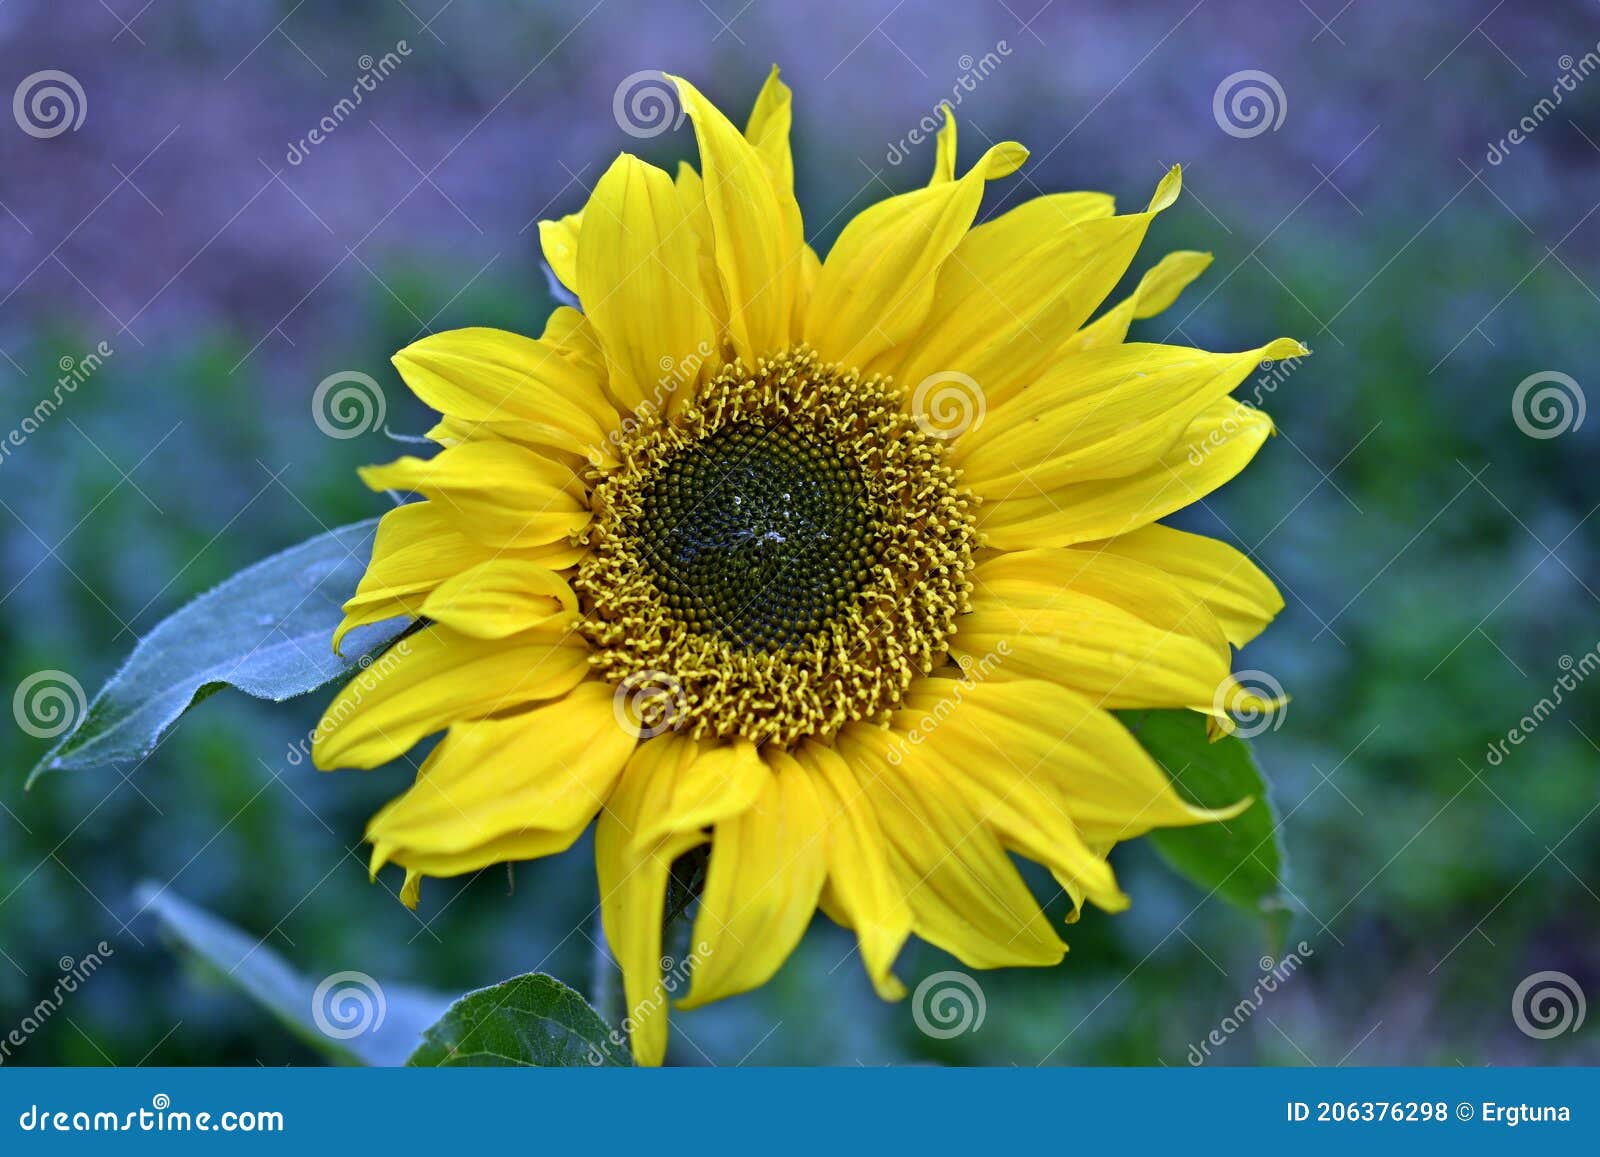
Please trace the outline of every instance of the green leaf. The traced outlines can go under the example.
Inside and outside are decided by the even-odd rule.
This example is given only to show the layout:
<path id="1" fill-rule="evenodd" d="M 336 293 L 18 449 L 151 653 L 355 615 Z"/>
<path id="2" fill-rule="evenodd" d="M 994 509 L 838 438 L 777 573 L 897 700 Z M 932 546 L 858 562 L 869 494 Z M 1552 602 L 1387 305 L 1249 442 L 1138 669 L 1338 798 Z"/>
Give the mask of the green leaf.
<path id="1" fill-rule="evenodd" d="M 409 621 L 400 617 L 351 631 L 343 642 L 344 658 L 334 654 L 329 643 L 342 615 L 341 607 L 356 588 L 368 560 L 377 523 L 374 519 L 333 530 L 253 565 L 187 604 L 144 637 L 119 671 L 97 694 L 79 721 L 30 772 L 29 783 L 45 771 L 91 767 L 147 756 L 187 708 L 227 685 L 256 697 L 279 701 L 314 690 L 340 677 L 403 631 Z"/>
<path id="2" fill-rule="evenodd" d="M 261 941 L 157 885 L 146 882 L 136 892 L 141 912 L 152 912 L 163 928 L 183 949 L 266 1008 L 307 1043 L 340 1063 L 380 1066 L 400 1066 L 412 1052 L 425 1031 L 450 1005 L 450 996 L 404 985 L 379 982 L 365 973 L 345 969 L 317 979 L 298 972 Z"/>
<path id="3" fill-rule="evenodd" d="M 1188 710 L 1118 712 L 1143 747 L 1161 764 L 1185 799 L 1204 807 L 1224 807 L 1251 796 L 1254 804 L 1232 820 L 1192 827 L 1154 830 L 1148 838 L 1160 855 L 1175 869 L 1203 889 L 1266 918 L 1277 941 L 1286 934 L 1290 909 L 1283 887 L 1286 865 L 1266 784 L 1244 740 L 1229 736 L 1210 743 L 1204 717 Z"/>
<path id="4" fill-rule="evenodd" d="M 631 1062 L 624 1037 L 614 1036 L 593 1008 L 574 990 L 546 974 L 525 974 L 491 987 L 466 994 L 453 1004 L 441 1020 L 425 1032 L 423 1042 L 407 1063 L 414 1066 L 628 1066 Z"/>

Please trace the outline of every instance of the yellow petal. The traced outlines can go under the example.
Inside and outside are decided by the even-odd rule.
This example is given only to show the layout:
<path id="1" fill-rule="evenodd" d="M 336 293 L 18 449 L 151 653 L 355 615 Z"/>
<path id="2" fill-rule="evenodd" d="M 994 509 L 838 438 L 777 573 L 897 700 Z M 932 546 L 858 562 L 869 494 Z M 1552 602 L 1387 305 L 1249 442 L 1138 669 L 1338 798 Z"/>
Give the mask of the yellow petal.
<path id="1" fill-rule="evenodd" d="M 1084 903 L 1090 898 L 1087 890 L 1080 880 L 1069 874 L 1060 871 L 1052 870 L 1052 875 L 1072 902 L 1073 908 L 1065 917 L 1065 923 L 1074 924 L 1079 920 Z M 1103 840 L 1101 841 L 1086 841 L 1086 845 L 1092 854 L 1102 860 L 1106 860 L 1116 841 Z"/>
<path id="2" fill-rule="evenodd" d="M 923 325 L 892 368 L 909 388 L 938 372 L 962 372 L 979 384 L 992 410 L 1043 376 L 1060 360 L 1064 344 L 1087 320 L 1126 272 L 1154 216 L 1172 203 L 1182 182 L 1176 167 L 1161 183 L 1148 210 L 1114 217 L 1111 197 L 1096 193 L 1057 194 L 1033 199 L 972 230 L 940 270 L 936 298 Z"/>
<path id="3" fill-rule="evenodd" d="M 1121 911 L 1129 905 L 1103 855 L 1097 855 L 1084 841 L 1069 811 L 1032 777 L 1032 769 L 1018 766 L 998 739 L 977 729 L 978 716 L 959 710 L 959 697 L 968 685 L 956 681 L 929 678 L 915 684 L 894 717 L 894 728 L 906 735 L 931 735 L 932 727 L 940 730 L 939 738 L 905 746 L 902 765 L 913 780 L 931 773 L 960 791 L 985 824 L 996 830 L 1008 847 L 1050 868 L 1059 880 L 1067 880 L 1107 911 Z M 963 752 L 989 750 L 986 758 L 956 758 L 948 739 L 960 732 Z"/>
<path id="4" fill-rule="evenodd" d="M 763 156 L 771 173 L 783 226 L 782 251 L 798 262 L 794 283 L 794 296 L 789 331 L 790 336 L 800 332 L 820 263 L 814 251 L 805 243 L 802 216 L 794 191 L 794 169 L 790 139 L 792 123 L 792 92 L 780 79 L 778 66 L 774 65 L 758 97 L 746 127 L 745 137 Z M 705 218 L 709 227 L 709 210 L 705 210 Z M 725 309 L 719 317 L 727 317 Z"/>
<path id="5" fill-rule="evenodd" d="M 1234 477 L 1248 464 L 1272 430 L 1271 420 L 1262 412 L 1226 398 L 1205 409 L 1154 463 L 1123 477 L 1058 487 L 1047 491 L 1025 485 L 1003 499 L 986 503 L 979 509 L 979 524 L 989 545 L 1006 551 L 1039 546 L 1060 546 L 1126 534 L 1201 499 Z"/>
<path id="6" fill-rule="evenodd" d="M 532 451 L 538 456 L 564 468 L 573 479 L 585 478 L 592 466 L 599 465 L 603 468 L 613 459 L 613 448 L 621 444 L 620 427 L 610 432 L 603 442 L 587 449 L 583 455 L 553 447 L 533 424 L 517 420 L 474 422 L 452 417 L 444 417 L 423 435 L 446 449 L 470 442 L 510 442 Z"/>
<path id="7" fill-rule="evenodd" d="M 408 885 L 412 875 L 445 878 L 476 872 L 495 865 L 538 859 L 559 854 L 569 849 L 590 825 L 585 821 L 563 830 L 527 829 L 496 838 L 460 851 L 438 851 L 422 848 L 410 848 L 387 843 L 375 843 L 369 868 L 374 875 L 387 863 L 396 862 L 406 869 Z"/>
<path id="8" fill-rule="evenodd" d="M 800 269 L 795 306 L 793 332 L 798 334 L 803 332 L 805 319 L 820 275 L 822 261 L 810 245 L 802 245 L 800 256 Z"/>
<path id="9" fill-rule="evenodd" d="M 612 952 L 623 973 L 625 998 L 624 1024 L 630 1028 L 632 1053 L 640 1065 L 659 1065 L 665 1057 L 668 1032 L 668 993 L 661 976 L 662 928 L 666 887 L 672 860 L 707 839 L 700 829 L 674 834 L 652 845 L 638 846 L 633 835 L 648 818 L 646 795 L 651 781 L 661 775 L 675 775 L 681 764 L 695 760 L 700 752 L 693 741 L 669 734 L 648 739 L 636 749 L 596 826 L 595 847 L 603 926 Z"/>
<path id="10" fill-rule="evenodd" d="M 635 736 L 615 722 L 610 688 L 597 682 L 586 682 L 559 700 L 507 717 L 456 723 L 432 754 L 412 787 L 377 813 L 368 826 L 368 839 L 394 860 L 414 868 L 421 858 L 466 853 L 533 829 L 543 832 L 582 831 L 610 794 L 636 744 Z"/>
<path id="11" fill-rule="evenodd" d="M 495 558 L 494 551 L 453 528 L 432 502 L 418 502 L 397 507 L 383 516 L 377 529 L 372 555 L 355 594 L 343 605 L 344 617 L 332 640 L 336 653 L 345 635 L 353 628 L 402 615 L 417 617 L 429 593 L 451 577 Z M 583 548 L 560 542 L 519 552 L 515 555 L 559 570 L 572 566 L 583 556 Z"/>
<path id="12" fill-rule="evenodd" d="M 594 380 L 605 380 L 605 361 L 598 335 L 587 317 L 579 311 L 568 306 L 559 306 L 550 313 L 539 341 L 556 347 L 561 354 L 584 371 Z M 590 395 L 584 395 L 583 401 L 588 404 Z"/>
<path id="13" fill-rule="evenodd" d="M 670 175 L 626 153 L 618 158 L 596 184 L 585 212 L 584 231 L 577 263 L 581 302 L 605 353 L 610 390 L 631 411 L 648 404 L 660 407 L 667 393 L 662 381 L 678 363 L 707 357 L 716 347 L 716 323 L 701 283 L 697 239 Z"/>
<path id="14" fill-rule="evenodd" d="M 763 150 L 752 144 L 695 87 L 679 77 L 668 77 L 678 88 L 686 112 L 692 120 L 700 154 L 705 203 L 711 222 L 728 331 L 735 353 L 748 364 L 793 344 L 792 326 L 801 268 L 800 215 L 791 190 L 785 191 L 769 157 L 775 146 L 777 114 L 763 116 Z M 781 104 L 781 84 L 773 76 L 763 96 L 769 105 Z"/>
<path id="15" fill-rule="evenodd" d="M 716 241 L 711 215 L 705 199 L 703 180 L 688 162 L 680 162 L 674 185 L 688 225 L 695 235 L 700 286 L 719 328 L 725 328 L 728 312 L 717 264 Z M 678 390 L 667 406 L 670 412 L 690 400 L 688 390 Z M 713 368 L 722 364 L 722 351 L 720 346 L 708 361 Z"/>
<path id="16" fill-rule="evenodd" d="M 488 328 L 469 328 L 430 335 L 401 350 L 392 360 L 410 388 L 428 405 L 448 416 L 472 422 L 511 423 L 521 440 L 578 454 L 599 466 L 617 461 L 608 434 L 618 426 L 619 416 L 606 399 L 602 382 L 586 373 L 554 344 Z"/>
<path id="17" fill-rule="evenodd" d="M 1257 636 L 1284 606 L 1284 600 L 1269 577 L 1243 553 L 1216 539 L 1153 524 L 1113 539 L 1084 544 L 1074 548 L 1132 559 L 1154 566 L 1207 604 L 1226 632 L 1230 644 L 1240 648 Z"/>
<path id="18" fill-rule="evenodd" d="M 973 576 L 978 592 L 972 613 L 961 618 L 951 652 L 974 662 L 994 654 L 999 678 L 1048 679 L 1078 691 L 1100 707 L 1111 709 L 1182 707 L 1212 708 L 1218 686 L 1228 677 L 1230 652 L 1221 628 L 1206 605 L 1151 566 L 1128 559 L 1074 551 L 1041 550 L 1002 555 L 977 567 Z"/>
<path id="19" fill-rule="evenodd" d="M 1152 626 L 1199 641 L 1225 661 L 1229 654 L 1225 633 L 1204 600 L 1156 566 L 1112 552 L 1081 548 L 1073 550 L 1043 549 L 1007 553 L 984 560 L 974 571 L 973 579 L 980 589 L 975 604 L 987 607 L 998 601 L 1025 607 L 1052 605 L 1055 596 L 1069 592 L 1127 612 Z"/>
<path id="20" fill-rule="evenodd" d="M 351 630 L 400 615 L 421 616 L 422 602 L 432 590 L 452 575 L 490 559 L 491 552 L 445 522 L 431 502 L 407 502 L 382 517 L 373 540 L 373 554 L 360 583 L 344 605 L 344 620 L 333 634 L 334 654 Z"/>
<path id="21" fill-rule="evenodd" d="M 421 872 L 407 869 L 399 898 L 406 907 L 413 910 L 417 907 L 420 897 L 420 889 L 423 876 Z"/>
<path id="22" fill-rule="evenodd" d="M 1249 806 L 1249 798 L 1221 810 L 1191 806 L 1173 787 L 1166 773 L 1114 717 L 1068 689 L 1040 680 L 978 682 L 963 696 L 959 710 L 975 717 L 947 736 L 941 727 L 936 740 L 950 745 L 949 758 L 956 761 L 975 761 L 983 751 L 992 757 L 991 739 L 1071 816 L 1087 842 L 1126 840 L 1158 827 L 1186 826 L 1232 818 Z"/>
<path id="23" fill-rule="evenodd" d="M 314 736 L 313 757 L 316 767 L 375 767 L 405 752 L 423 737 L 459 721 L 478 719 L 537 700 L 562 696 L 578 684 L 588 672 L 587 649 L 579 637 L 543 628 L 510 639 L 486 641 L 434 626 L 401 639 L 367 668 L 354 677 L 327 708 Z"/>
<path id="24" fill-rule="evenodd" d="M 793 196 L 794 168 L 790 143 L 792 120 L 792 91 L 781 81 L 779 68 L 774 64 L 753 107 L 745 129 L 745 138 L 763 157 L 772 173 L 775 184 L 781 190 L 786 190 Z"/>
<path id="25" fill-rule="evenodd" d="M 888 754 L 893 735 L 881 728 L 851 723 L 838 737 L 838 746 L 872 806 L 889 846 L 889 861 L 909 900 L 916 934 L 975 968 L 1055 964 L 1066 951 L 995 835 L 958 791 L 928 766 L 918 767 L 919 777 L 891 764 Z"/>
<path id="26" fill-rule="evenodd" d="M 1114 199 L 1104 193 L 1074 192 L 1037 197 L 970 231 L 940 269 L 932 306 L 917 333 L 887 355 L 877 368 L 896 374 L 909 388 L 939 372 L 959 371 L 979 382 L 989 404 L 997 405 L 1038 372 L 1056 345 L 1063 326 L 1077 326 L 1094 306 L 1084 305 L 1079 283 L 1093 280 L 1102 271 L 1108 245 L 1128 229 L 1128 217 L 1113 218 Z"/>
<path id="27" fill-rule="evenodd" d="M 1261 672 L 1242 672 L 1230 676 L 1218 690 L 1211 706 L 1200 711 L 1207 716 L 1208 737 L 1214 742 L 1219 736 L 1233 734 L 1239 723 L 1252 724 L 1260 723 L 1288 705 L 1291 698 L 1272 677 Z"/>
<path id="28" fill-rule="evenodd" d="M 539 225 L 539 235 L 543 254 L 553 273 L 563 285 L 574 293 L 578 293 L 577 258 L 583 213 L 580 211 L 555 220 L 540 220 Z"/>
<path id="29" fill-rule="evenodd" d="M 698 952 L 689 993 L 679 1006 L 686 1009 L 760 986 L 774 974 L 801 939 L 814 912 L 827 871 L 828 860 L 825 818 L 809 772 L 787 755 L 775 751 L 766 758 L 771 769 L 760 794 L 747 810 L 715 825 L 710 862 L 692 937 Z"/>
<path id="30" fill-rule="evenodd" d="M 424 433 L 424 437 L 435 442 L 442 447 L 452 446 L 490 433 L 484 423 L 470 422 L 444 414 L 436 424 Z"/>
<path id="31" fill-rule="evenodd" d="M 1139 343 L 1087 351 L 1067 358 L 1004 405 L 990 409 L 983 424 L 973 426 L 955 446 L 953 458 L 963 469 L 966 487 L 985 499 L 1005 498 L 1025 484 L 1044 491 L 1066 484 L 1122 477 L 1154 464 L 1206 407 L 1225 397 L 1265 359 L 1302 355 L 1305 347 L 1287 338 L 1256 349 L 1234 354 L 1215 354 L 1184 347 Z"/>
<path id="32" fill-rule="evenodd" d="M 471 441 L 445 448 L 428 461 L 407 456 L 385 465 L 362 468 L 361 479 L 373 490 L 415 491 L 436 502 L 439 513 L 460 531 L 489 546 L 521 548 L 553 543 L 586 526 L 591 518 L 579 481 L 569 467 L 518 445 L 496 441 Z"/>
<path id="33" fill-rule="evenodd" d="M 842 231 L 823 264 L 807 315 L 805 338 L 825 359 L 861 367 L 885 350 L 917 333 L 933 304 L 940 270 L 967 232 L 979 206 L 986 181 L 1012 174 L 1028 155 L 1019 143 L 1007 142 L 992 147 L 964 177 L 885 199 L 861 211 Z"/>
<path id="34" fill-rule="evenodd" d="M 934 169 L 929 181 L 929 185 L 938 185 L 955 181 L 957 150 L 957 128 L 953 110 L 947 101 L 940 105 L 943 121 L 936 138 L 936 153 Z"/>
<path id="35" fill-rule="evenodd" d="M 734 816 L 749 808 L 763 791 L 771 774 L 751 742 L 738 738 L 733 743 L 703 744 L 696 759 L 682 761 L 673 771 L 659 770 L 643 787 L 642 818 L 631 838 L 644 848 L 672 833 L 703 828 Z"/>
<path id="36" fill-rule="evenodd" d="M 577 598 L 565 579 L 553 570 L 537 563 L 514 558 L 497 558 L 460 573 L 440 584 L 423 602 L 421 615 L 462 633 L 484 639 L 505 638 L 545 623 L 563 613 L 577 612 Z"/>
<path id="37" fill-rule="evenodd" d="M 831 918 L 856 932 L 865 969 L 881 998 L 896 1001 L 905 995 L 904 985 L 890 971 L 912 928 L 911 909 L 889 863 L 887 844 L 869 800 L 844 760 L 830 747 L 808 742 L 795 750 L 795 758 L 812 775 L 827 825 L 828 876 L 823 903 Z"/>
<path id="38" fill-rule="evenodd" d="M 1212 254 L 1192 251 L 1177 251 L 1167 255 L 1154 267 L 1145 273 L 1135 291 L 1064 342 L 1059 350 L 1062 354 L 1117 344 L 1123 342 L 1133 320 L 1151 317 L 1169 308 L 1183 290 L 1212 263 Z"/>

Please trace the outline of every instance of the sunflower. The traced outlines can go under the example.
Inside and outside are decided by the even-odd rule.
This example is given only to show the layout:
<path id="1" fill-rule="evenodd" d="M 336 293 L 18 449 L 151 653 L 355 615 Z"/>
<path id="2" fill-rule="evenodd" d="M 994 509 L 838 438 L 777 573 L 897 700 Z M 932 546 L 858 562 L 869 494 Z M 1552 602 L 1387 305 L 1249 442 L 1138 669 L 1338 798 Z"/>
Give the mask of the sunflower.
<path id="1" fill-rule="evenodd" d="M 412 785 L 371 819 L 372 869 L 400 864 L 414 905 L 420 880 L 563 852 L 593 823 L 603 929 L 622 970 L 635 1059 L 659 1064 L 667 1046 L 667 987 L 661 972 L 664 900 L 675 862 L 707 854 L 691 939 L 697 947 L 684 1009 L 762 985 L 797 945 L 817 908 L 855 932 L 868 978 L 885 999 L 904 995 L 892 965 L 913 932 L 974 968 L 1056 964 L 1066 948 L 1008 853 L 1044 864 L 1072 902 L 1126 908 L 1106 853 L 1152 828 L 1226 820 L 1249 803 L 1212 811 L 1187 803 L 1111 710 L 1189 707 L 1226 730 L 1229 707 L 1263 705 L 1230 677 L 1231 651 L 1257 635 L 1283 605 L 1270 580 L 1233 547 L 1156 523 L 1239 473 L 1272 430 L 1268 417 L 1228 396 L 1263 361 L 1307 352 L 1288 338 L 1233 355 L 1124 340 L 1131 322 L 1166 309 L 1210 257 L 1173 252 L 1091 321 L 1130 265 L 1149 225 L 1180 193 L 1174 167 L 1143 211 L 1119 215 L 1103 193 L 1045 194 L 975 226 L 984 188 L 1024 163 L 1021 145 L 1001 142 L 958 176 L 955 121 L 946 107 L 931 182 L 860 211 L 821 261 L 804 239 L 790 152 L 791 93 L 773 70 L 742 133 L 689 82 L 668 77 L 695 132 L 701 166 L 671 174 L 626 154 L 609 166 L 580 212 L 540 224 L 545 259 L 579 306 L 556 308 L 539 339 L 479 327 L 426 336 L 393 359 L 409 388 L 444 418 L 429 434 L 442 450 L 363 470 L 370 488 L 421 495 L 382 518 L 369 566 L 338 631 L 405 614 L 417 627 L 340 693 L 317 730 L 317 766 L 375 768 L 443 730 Z"/>

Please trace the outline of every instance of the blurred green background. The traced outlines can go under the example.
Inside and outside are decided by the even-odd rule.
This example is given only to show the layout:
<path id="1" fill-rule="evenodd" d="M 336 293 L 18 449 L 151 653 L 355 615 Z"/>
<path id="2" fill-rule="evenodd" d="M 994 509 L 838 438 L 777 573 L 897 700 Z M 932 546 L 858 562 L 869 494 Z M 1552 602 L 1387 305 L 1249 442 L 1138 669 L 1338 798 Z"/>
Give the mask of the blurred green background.
<path id="1" fill-rule="evenodd" d="M 1185 164 L 1184 198 L 1156 222 L 1133 276 L 1175 247 L 1214 251 L 1213 268 L 1138 336 L 1232 350 L 1293 334 L 1315 350 L 1264 402 L 1282 429 L 1244 476 L 1182 520 L 1245 548 L 1280 581 L 1287 611 L 1237 664 L 1271 671 L 1295 696 L 1282 727 L 1255 740 L 1281 816 L 1307 964 L 1209 1058 L 1212 1064 L 1555 1064 L 1600 1061 L 1600 1026 L 1537 1040 L 1517 1028 L 1511 996 L 1525 976 L 1553 969 L 1600 997 L 1600 679 L 1590 680 L 1495 765 L 1486 754 L 1600 639 L 1595 418 L 1552 437 L 1528 437 L 1512 414 L 1517 384 L 1546 371 L 1590 387 L 1600 288 L 1600 79 L 1562 86 L 1600 39 L 1594 4 L 1445 5 L 1044 2 L 786 4 L 769 0 L 263 4 L 15 1 L 0 9 L 4 91 L 44 68 L 76 77 L 88 103 L 82 127 L 44 140 L 0 122 L 0 433 L 18 426 L 73 362 L 105 341 L 114 353 L 0 464 L 0 689 L 8 697 L 35 671 L 65 670 L 92 693 L 142 634 L 193 595 L 271 551 L 385 508 L 353 471 L 398 451 L 380 432 L 340 441 L 318 431 L 309 399 L 327 374 L 359 369 L 384 385 L 392 431 L 419 434 L 430 425 L 386 361 L 422 332 L 472 324 L 537 332 L 549 307 L 533 221 L 571 211 L 619 150 L 665 163 L 694 155 L 689 128 L 640 141 L 620 130 L 611 106 L 620 81 L 642 68 L 683 72 L 740 120 L 774 60 L 794 89 L 798 193 L 819 250 L 861 205 L 924 181 L 932 147 L 896 144 L 958 90 L 964 166 L 994 139 L 1023 140 L 1034 160 L 991 195 L 984 216 L 1041 191 L 1096 187 L 1137 208 L 1170 163 Z M 325 776 L 287 759 L 324 697 L 272 706 L 229 694 L 213 698 L 143 763 L 22 781 L 47 742 L 0 726 L 0 1036 L 102 939 L 116 954 L 7 1064 L 318 1064 L 318 1057 L 230 987 L 184 969 L 131 896 L 147 877 L 235 922 L 317 977 L 343 968 L 459 991 L 537 967 L 586 989 L 595 887 L 587 842 L 559 859 L 427 885 L 416 915 L 366 878 L 360 835 L 370 812 L 410 782 L 406 768 Z M 675 1020 L 675 1063 L 1179 1064 L 1254 986 L 1269 945 L 1259 922 L 1195 891 L 1136 844 L 1116 854 L 1132 911 L 1084 916 L 1059 969 L 979 974 L 987 1011 L 982 1028 L 942 1041 L 919 1032 L 908 1005 L 877 1002 L 844 935 L 823 918 L 772 984 Z M 1219 84 L 1244 69 L 1268 72 L 1282 90 L 1280 126 L 1249 136 L 1213 111 Z M 402 40 L 404 59 L 322 143 L 291 164 L 290 148 Z M 914 944 L 899 966 L 909 984 L 955 963 Z M 1067 908 L 1047 879 L 1034 876 L 1053 916 Z M 1526 117 L 1535 128 L 1490 155 Z"/>

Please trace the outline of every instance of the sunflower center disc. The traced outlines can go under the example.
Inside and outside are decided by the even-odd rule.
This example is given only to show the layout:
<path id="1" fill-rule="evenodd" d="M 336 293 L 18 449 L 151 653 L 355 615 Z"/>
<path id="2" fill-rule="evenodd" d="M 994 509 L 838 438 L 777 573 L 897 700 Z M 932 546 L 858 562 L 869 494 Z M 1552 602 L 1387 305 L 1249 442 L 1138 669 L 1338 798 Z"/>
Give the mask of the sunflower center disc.
<path id="1" fill-rule="evenodd" d="M 642 414 L 619 449 L 620 464 L 595 484 L 584 542 L 589 547 L 574 582 L 584 614 L 578 628 L 591 645 L 590 663 L 630 702 L 642 688 L 656 694 L 642 733 L 674 728 L 696 739 L 742 737 L 758 744 L 830 737 L 851 721 L 886 721 L 914 678 L 941 662 L 958 616 L 967 610 L 973 552 L 978 544 L 973 502 L 943 460 L 945 444 L 917 426 L 893 381 L 822 363 L 805 347 L 724 367 L 674 412 Z"/>
<path id="2" fill-rule="evenodd" d="M 792 647 L 816 632 L 863 586 L 871 559 L 870 520 L 865 491 L 851 466 L 795 428 L 746 422 L 720 430 L 669 462 L 642 500 L 641 537 L 670 607 L 689 626 L 744 648 L 767 651 Z"/>

